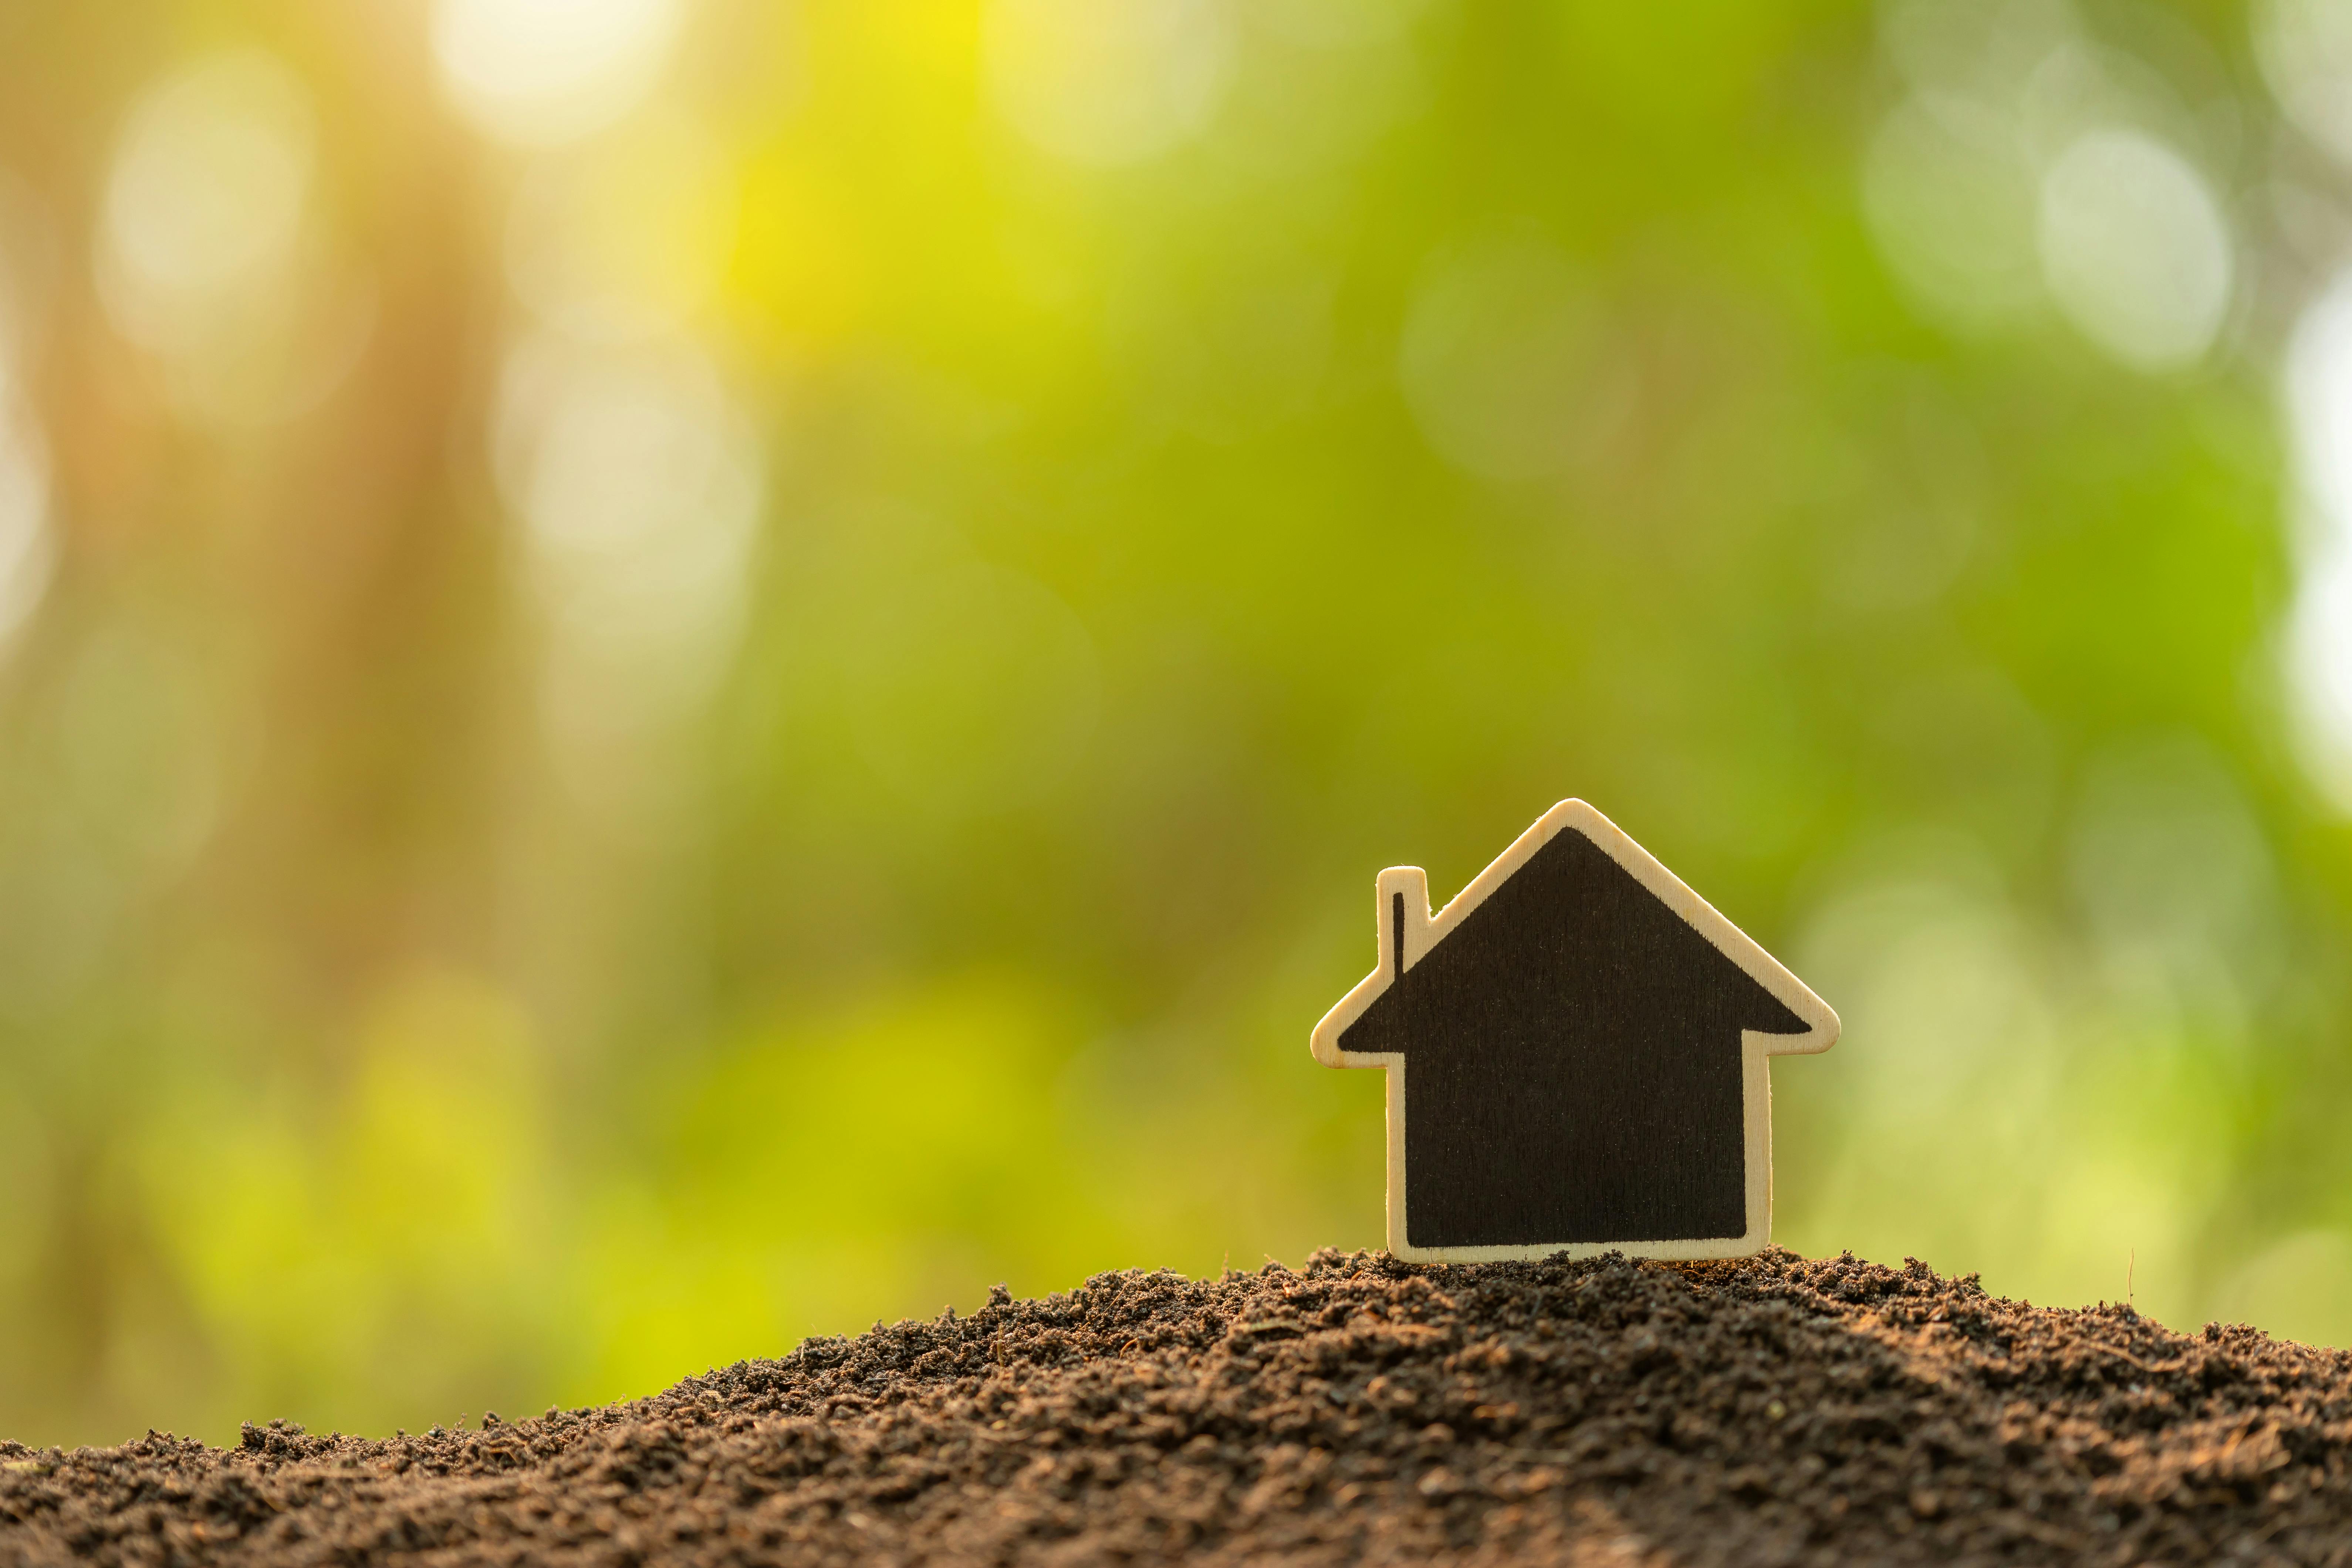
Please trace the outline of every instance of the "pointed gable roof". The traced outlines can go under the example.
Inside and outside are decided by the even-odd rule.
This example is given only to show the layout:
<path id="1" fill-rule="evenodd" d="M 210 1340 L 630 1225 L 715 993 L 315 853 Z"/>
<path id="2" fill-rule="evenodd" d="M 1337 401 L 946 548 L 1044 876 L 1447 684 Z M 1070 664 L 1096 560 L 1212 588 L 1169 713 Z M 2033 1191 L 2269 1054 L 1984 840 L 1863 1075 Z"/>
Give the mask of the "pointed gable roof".
<path id="1" fill-rule="evenodd" d="M 1436 914 L 1428 913 L 1425 876 L 1416 868 L 1391 868 L 1379 877 L 1381 964 L 1339 1002 L 1316 1026 L 1309 1045 L 1318 1060 L 1330 1066 L 1380 1066 L 1380 1058 L 1402 1050 L 1384 1025 L 1360 1037 L 1352 1028 L 1393 985 L 1468 926 L 1471 933 L 1428 978 L 1456 993 L 1473 974 L 1495 979 L 1487 994 L 1508 994 L 1542 983 L 1507 961 L 1531 958 L 1538 972 L 1549 971 L 1580 931 L 1587 938 L 1579 960 L 1631 967 L 1651 959 L 1728 996 L 1745 995 L 1743 1028 L 1787 1037 L 1773 1044 L 1773 1055 L 1825 1050 L 1837 1037 L 1837 1016 L 1809 988 L 1595 808 L 1577 798 L 1555 805 Z M 1761 1002 L 1722 971 L 1689 937 L 1710 948 L 1768 999 Z M 1540 857 L 1545 864 L 1522 883 L 1519 873 Z M 1564 836 L 1576 838 L 1551 856 L 1543 853 Z M 1402 892 L 1405 906 L 1400 921 L 1391 902 Z M 1603 860 L 1623 874 L 1622 879 L 1607 876 Z M 1500 895 L 1491 917 L 1478 912 Z"/>

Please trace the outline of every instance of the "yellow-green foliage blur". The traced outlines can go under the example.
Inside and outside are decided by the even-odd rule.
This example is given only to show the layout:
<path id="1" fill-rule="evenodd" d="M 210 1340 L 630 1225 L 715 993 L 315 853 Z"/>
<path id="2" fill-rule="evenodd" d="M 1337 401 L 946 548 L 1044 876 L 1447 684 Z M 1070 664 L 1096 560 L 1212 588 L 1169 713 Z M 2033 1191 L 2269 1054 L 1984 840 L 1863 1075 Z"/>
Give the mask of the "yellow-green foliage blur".
<path id="1" fill-rule="evenodd" d="M 1998 1291 L 2352 1343 L 2352 14 L 2344 2 L 1702 5 L 1437 0 L 358 0 L 119 5 L 14 0 L 0 24 L 0 1436 L 72 1444 L 274 1416 L 366 1432 L 641 1394 L 715 1363 L 1122 1266 L 1210 1270 L 1381 1241 L 1381 1084 L 1309 1062 L 1311 1024 L 1373 961 L 1374 871 L 1417 862 L 1444 899 L 1556 799 L 1591 799 L 1809 980 L 1845 1017 L 1836 1051 L 1778 1067 L 1778 1240 L 1981 1274 Z"/>

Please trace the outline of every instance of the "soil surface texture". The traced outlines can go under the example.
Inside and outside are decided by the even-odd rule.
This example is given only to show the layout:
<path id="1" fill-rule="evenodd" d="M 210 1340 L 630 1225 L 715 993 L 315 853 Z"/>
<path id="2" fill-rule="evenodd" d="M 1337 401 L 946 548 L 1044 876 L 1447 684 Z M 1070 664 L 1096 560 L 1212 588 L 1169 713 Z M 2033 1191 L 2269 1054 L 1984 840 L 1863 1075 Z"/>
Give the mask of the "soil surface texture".
<path id="1" fill-rule="evenodd" d="M 1232 1562 L 1639 1564 L 1924 1563 L 2352 1563 L 2352 1358 L 2225 1327 L 2182 1336 L 2119 1306 L 2061 1312 L 1990 1298 L 1969 1279 L 1774 1252 L 1704 1266 L 1598 1261 L 1416 1268 L 1378 1254 L 1319 1254 L 1307 1265 L 1196 1282 L 1167 1272 L 1104 1274 L 1072 1293 L 1017 1303 L 1000 1289 L 979 1313 L 807 1342 L 782 1360 L 741 1363 L 633 1403 L 379 1441 L 250 1425 L 231 1450 L 158 1435 L 113 1449 L 0 1449 L 0 1564 L 719 1563 Z"/>

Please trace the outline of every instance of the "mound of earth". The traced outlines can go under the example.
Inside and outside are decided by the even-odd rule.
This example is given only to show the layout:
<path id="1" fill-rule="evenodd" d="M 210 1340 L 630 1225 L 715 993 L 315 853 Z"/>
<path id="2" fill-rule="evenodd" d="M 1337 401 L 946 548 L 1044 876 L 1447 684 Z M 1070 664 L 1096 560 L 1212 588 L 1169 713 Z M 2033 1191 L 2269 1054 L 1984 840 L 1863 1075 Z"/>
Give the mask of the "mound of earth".
<path id="1" fill-rule="evenodd" d="M 1987 1296 L 1972 1280 L 1774 1251 L 1740 1262 L 1673 1266 L 1622 1260 L 1424 1268 L 1363 1253 L 1197 1282 L 1169 1273 L 1108 1273 L 1067 1294 L 1017 1303 L 1000 1289 L 979 1313 L 805 1342 L 782 1360 L 741 1363 L 632 1403 L 382 1441 L 254 1426 L 227 1451 L 158 1434 L 115 1449 L 37 1450 L 0 1443 L 0 1563 L 683 1563 L 1562 1562 L 1572 1563 L 2352 1562 L 2352 1357 L 2217 1327 L 2181 1336 L 2121 1306 L 2060 1312 Z"/>

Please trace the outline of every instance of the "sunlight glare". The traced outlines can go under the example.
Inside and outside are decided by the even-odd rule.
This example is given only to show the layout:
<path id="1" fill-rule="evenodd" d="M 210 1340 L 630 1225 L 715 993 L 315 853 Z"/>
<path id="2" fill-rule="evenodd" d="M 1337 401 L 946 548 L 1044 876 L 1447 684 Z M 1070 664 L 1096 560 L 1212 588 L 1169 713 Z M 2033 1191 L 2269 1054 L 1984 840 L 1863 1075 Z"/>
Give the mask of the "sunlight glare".
<path id="1" fill-rule="evenodd" d="M 2297 741 L 2306 772 L 2340 813 L 2352 816 L 2352 270 L 2346 271 L 2304 312 L 2293 333 L 2286 357 L 2284 386 L 2296 480 L 2309 524 L 2302 542 L 2302 578 L 2286 628 L 2284 648 Z"/>

